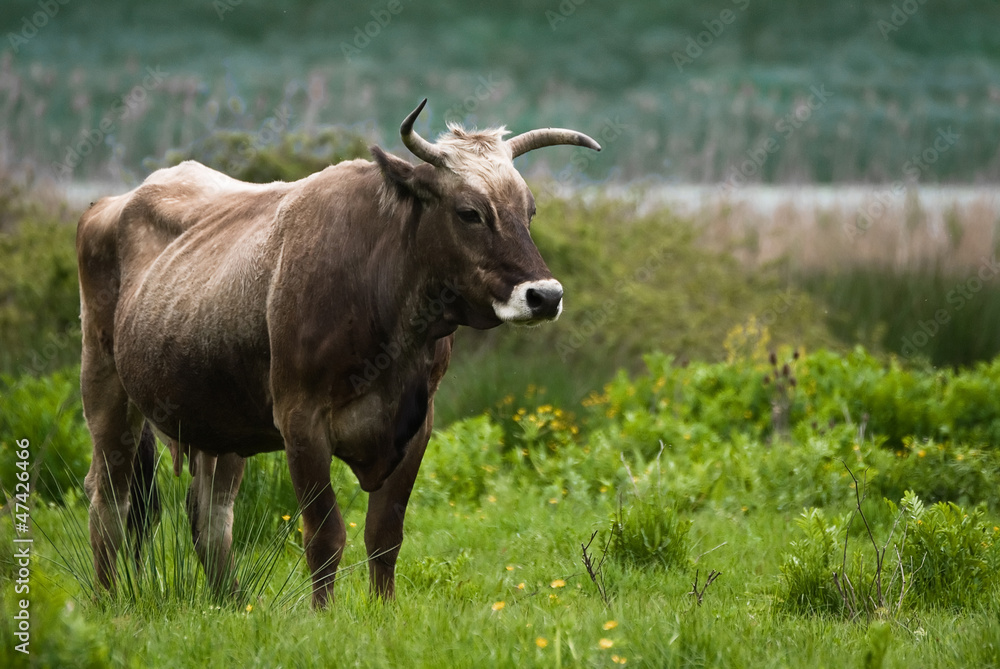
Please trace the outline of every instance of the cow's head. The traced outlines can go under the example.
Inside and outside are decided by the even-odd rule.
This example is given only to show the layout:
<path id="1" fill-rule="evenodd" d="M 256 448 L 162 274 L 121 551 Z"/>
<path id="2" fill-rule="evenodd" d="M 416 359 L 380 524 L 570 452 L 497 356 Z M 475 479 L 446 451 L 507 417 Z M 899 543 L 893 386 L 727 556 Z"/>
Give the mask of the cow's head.
<path id="1" fill-rule="evenodd" d="M 601 150 L 592 138 L 576 131 L 550 128 L 535 130 L 504 140 L 505 127 L 471 132 L 453 124 L 434 144 L 423 139 L 413 129 L 413 123 L 426 103 L 425 99 L 403 122 L 400 130 L 403 142 L 423 163 L 416 166 L 372 146 L 372 152 L 386 180 L 383 208 L 393 207 L 401 198 L 418 200 L 420 219 L 416 226 L 416 250 L 430 267 L 439 285 L 456 287 L 458 295 L 442 299 L 449 321 L 484 329 L 504 323 L 531 324 L 557 319 L 562 309 L 563 287 L 551 274 L 528 232 L 535 209 L 534 197 L 511 162 L 515 157 L 544 146 L 567 144 Z"/>

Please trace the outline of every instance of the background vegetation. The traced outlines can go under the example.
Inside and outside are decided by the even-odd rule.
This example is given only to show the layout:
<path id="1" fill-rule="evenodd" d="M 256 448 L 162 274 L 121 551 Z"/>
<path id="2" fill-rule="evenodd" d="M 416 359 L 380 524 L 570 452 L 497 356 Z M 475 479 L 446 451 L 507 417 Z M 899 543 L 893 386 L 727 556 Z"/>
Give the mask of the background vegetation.
<path id="1" fill-rule="evenodd" d="M 601 161 L 572 176 L 574 181 L 652 175 L 668 180 L 716 182 L 724 180 L 770 138 L 781 146 L 746 178 L 752 182 L 890 181 L 904 177 L 905 163 L 932 145 L 942 128 L 960 134 L 962 146 L 920 171 L 920 182 L 993 181 L 1000 175 L 1000 38 L 992 28 L 1000 21 L 1000 5 L 976 1 L 909 3 L 904 14 L 896 1 L 815 3 L 801 0 L 681 2 L 633 2 L 611 9 L 599 3 L 535 3 L 513 0 L 472 7 L 453 0 L 419 3 L 401 0 L 394 15 L 380 2 L 184 0 L 166 5 L 152 1 L 68 3 L 25 43 L 9 41 L 38 9 L 35 0 L 10 0 L 0 12 L 0 34 L 5 36 L 0 62 L 1 141 L 8 155 L 32 158 L 45 167 L 65 161 L 68 150 L 110 116 L 111 122 L 72 171 L 72 178 L 141 179 L 143 159 L 201 140 L 219 128 L 262 132 L 268 123 L 309 133 L 329 123 L 348 125 L 391 147 L 399 147 L 395 131 L 403 115 L 426 95 L 431 101 L 417 129 L 434 134 L 450 119 L 483 125 L 504 123 L 516 131 L 552 124 L 615 135 Z M 563 170 L 568 153 L 526 156 L 525 165 Z M 142 91 L 149 69 L 166 75 Z M 827 97 L 799 111 L 821 87 Z"/>

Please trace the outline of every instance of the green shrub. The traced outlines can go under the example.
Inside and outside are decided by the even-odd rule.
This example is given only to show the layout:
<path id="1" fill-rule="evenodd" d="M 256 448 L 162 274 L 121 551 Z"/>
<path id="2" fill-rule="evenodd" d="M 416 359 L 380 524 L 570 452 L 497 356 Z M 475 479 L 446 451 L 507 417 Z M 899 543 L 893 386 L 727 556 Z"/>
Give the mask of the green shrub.
<path id="1" fill-rule="evenodd" d="M 670 568 L 685 565 L 690 558 L 690 544 L 688 534 L 692 522 L 680 518 L 677 508 L 658 496 L 648 498 L 638 497 L 621 503 L 612 522 L 609 556 L 623 564 L 639 567 L 654 567 Z"/>
<path id="2" fill-rule="evenodd" d="M 0 352 L 0 372 L 40 375 L 80 360 L 80 308 L 75 249 L 75 227 L 60 221 L 29 217 L 21 217 L 10 232 L 0 232 L 0 320 L 0 341 L 5 342 Z"/>
<path id="3" fill-rule="evenodd" d="M 908 437 L 899 449 L 871 454 L 866 460 L 878 471 L 871 482 L 872 488 L 879 496 L 899 500 L 909 489 L 927 502 L 951 501 L 963 506 L 974 506 L 983 502 L 993 508 L 1000 507 L 1000 450 L 989 447 L 916 440 Z"/>
<path id="4" fill-rule="evenodd" d="M 275 132 L 255 134 L 239 131 L 218 131 L 195 143 L 187 149 L 169 151 L 159 166 L 172 166 L 190 158 L 240 180 L 258 183 L 277 181 L 295 181 L 344 160 L 359 158 L 370 159 L 369 142 L 365 137 L 341 128 L 331 127 L 312 134 L 299 133 L 279 134 Z"/>
<path id="5" fill-rule="evenodd" d="M 899 505 L 906 516 L 906 537 L 900 550 L 903 565 L 910 573 L 909 580 L 913 598 L 922 605 L 955 608 L 973 607 L 983 598 L 993 595 L 1000 585 L 1000 533 L 995 525 L 986 523 L 982 509 L 968 511 L 951 502 L 939 502 L 927 507 L 913 492 L 908 492 Z"/>
<path id="6" fill-rule="evenodd" d="M 795 611 L 815 613 L 840 613 L 853 617 L 864 616 L 868 618 L 894 616 L 906 611 L 941 607 L 958 609 L 973 608 L 992 600 L 1000 586 L 1000 529 L 986 522 L 981 508 L 969 512 L 953 503 L 939 502 L 927 507 L 913 491 L 908 491 L 898 506 L 885 499 L 873 509 L 889 519 L 881 529 L 871 519 L 854 517 L 855 531 L 849 535 L 850 524 L 846 519 L 828 522 L 822 509 L 811 508 L 804 511 L 797 523 L 803 537 L 792 542 L 781 566 L 779 600 L 782 606 Z"/>
<path id="7" fill-rule="evenodd" d="M 14 648 L 23 641 L 15 637 L 17 622 L 13 617 L 13 612 L 18 610 L 18 595 L 13 594 L 14 588 L 5 583 L 0 598 L 0 605 L 6 613 L 0 619 L 0 664 L 10 669 L 25 667 L 78 667 L 82 669 L 95 669 L 114 666 L 104 631 L 80 611 L 76 602 L 67 599 L 58 586 L 32 583 L 29 594 L 30 640 L 28 647 L 29 654 L 23 654 Z"/>
<path id="8" fill-rule="evenodd" d="M 682 519 L 672 494 L 667 489 L 670 479 L 669 472 L 665 480 L 659 457 L 647 469 L 636 476 L 629 472 L 632 486 L 628 493 L 619 492 L 617 509 L 613 517 L 610 530 L 611 534 L 608 555 L 625 566 L 671 568 L 684 565 L 689 561 L 691 520 Z"/>
<path id="9" fill-rule="evenodd" d="M 14 453 L 16 440 L 28 439 L 30 444 L 33 490 L 47 500 L 59 502 L 67 490 L 81 487 L 90 463 L 92 443 L 83 418 L 79 386 L 79 368 L 70 368 L 38 379 L 28 375 L 18 378 L 0 377 L 0 405 L 0 480 L 3 484 L 5 497 L 12 492 L 16 460 Z"/>
<path id="10" fill-rule="evenodd" d="M 430 440 L 422 463 L 418 482 L 414 491 L 414 498 L 421 503 L 434 504 L 457 500 L 476 501 L 490 487 L 490 480 L 499 474 L 502 464 L 503 432 L 488 416 L 483 415 L 454 423 L 445 430 L 435 432 Z"/>
<path id="11" fill-rule="evenodd" d="M 781 581 L 780 598 L 784 606 L 799 612 L 816 613 L 839 611 L 843 604 L 831 578 L 837 559 L 842 530 L 838 524 L 827 519 L 822 509 L 811 508 L 803 511 L 795 523 L 803 536 L 790 544 L 789 552 L 780 567 Z"/>

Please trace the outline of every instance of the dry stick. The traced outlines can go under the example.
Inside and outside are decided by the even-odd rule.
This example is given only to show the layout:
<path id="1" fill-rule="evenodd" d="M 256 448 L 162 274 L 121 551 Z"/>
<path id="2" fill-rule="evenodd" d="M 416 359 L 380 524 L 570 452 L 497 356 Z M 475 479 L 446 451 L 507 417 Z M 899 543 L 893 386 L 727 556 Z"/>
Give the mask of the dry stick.
<path id="1" fill-rule="evenodd" d="M 700 554 L 694 558 L 693 562 L 695 563 L 699 562 L 702 557 L 726 545 L 729 541 L 725 541 L 720 544 Z"/>
<path id="2" fill-rule="evenodd" d="M 852 620 L 856 615 L 854 609 L 848 597 L 845 587 L 841 585 L 837 572 L 833 572 L 833 577 L 834 583 L 837 588 L 839 594 L 840 594 L 845 606 L 851 615 Z"/>
<path id="3" fill-rule="evenodd" d="M 865 495 L 860 498 L 857 488 L 857 481 L 855 478 L 855 486 L 858 509 L 864 523 L 867 532 L 876 554 L 876 571 L 877 597 L 876 606 L 881 607 L 884 603 L 883 586 L 882 581 L 884 569 L 883 570 L 886 547 L 880 549 L 874 537 L 873 532 L 860 505 L 867 496 L 867 469 L 865 475 Z"/>
<path id="4" fill-rule="evenodd" d="M 607 594 L 602 571 L 603 564 L 606 558 L 612 535 L 609 533 L 608 541 L 603 550 L 601 559 L 596 568 L 593 567 L 592 561 L 588 551 L 590 546 L 599 532 L 595 530 L 586 545 L 581 544 L 583 562 L 587 572 L 597 588 L 600 595 L 606 607 L 610 607 L 610 602 Z M 600 580 L 597 578 L 600 573 Z"/>
<path id="5" fill-rule="evenodd" d="M 700 570 L 696 570 L 696 574 L 693 585 L 692 591 L 688 593 L 696 598 L 696 602 L 697 606 L 701 606 L 704 595 L 708 588 L 722 573 L 713 569 L 710 572 L 701 590 L 698 590 L 698 582 Z"/>
<path id="6" fill-rule="evenodd" d="M 636 497 L 640 493 L 636 484 L 636 479 L 633 474 L 624 456 L 624 451 L 620 455 L 621 460 L 629 476 L 630 481 L 632 484 Z"/>
<path id="7" fill-rule="evenodd" d="M 875 582 L 877 598 L 876 603 L 876 608 L 881 606 L 884 602 L 882 587 L 882 576 L 885 551 L 884 547 L 880 550 L 866 517 L 862 509 L 861 505 L 867 495 L 867 468 L 865 471 L 865 496 L 861 495 L 859 483 L 853 472 L 847 464 L 842 462 L 854 481 L 855 487 L 856 505 L 857 511 L 863 521 L 870 540 L 875 551 L 876 563 L 876 582 Z M 845 542 L 845 561 L 846 559 L 846 540 Z"/>

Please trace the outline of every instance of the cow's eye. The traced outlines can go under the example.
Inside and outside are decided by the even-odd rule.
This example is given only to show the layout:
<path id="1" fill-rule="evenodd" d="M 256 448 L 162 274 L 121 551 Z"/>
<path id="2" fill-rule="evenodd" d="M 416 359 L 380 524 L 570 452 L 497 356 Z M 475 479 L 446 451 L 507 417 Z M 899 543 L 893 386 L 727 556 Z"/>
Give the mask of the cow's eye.
<path id="1" fill-rule="evenodd" d="M 477 210 L 469 208 L 463 208 L 458 210 L 458 215 L 461 220 L 466 223 L 481 223 L 483 222 L 482 218 Z"/>

